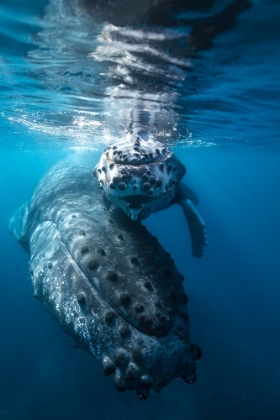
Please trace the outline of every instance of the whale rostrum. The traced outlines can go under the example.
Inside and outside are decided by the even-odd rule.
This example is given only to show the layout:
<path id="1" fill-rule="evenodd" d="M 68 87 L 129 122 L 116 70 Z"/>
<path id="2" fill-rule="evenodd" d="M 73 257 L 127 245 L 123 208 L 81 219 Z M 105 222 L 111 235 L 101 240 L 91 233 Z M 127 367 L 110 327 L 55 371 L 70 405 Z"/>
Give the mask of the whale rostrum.
<path id="1" fill-rule="evenodd" d="M 201 349 L 190 342 L 187 303 L 188 299 L 183 287 L 183 276 L 179 274 L 172 259 L 155 238 L 140 222 L 134 222 L 118 206 L 112 205 L 108 208 L 104 205 L 102 194 L 92 174 L 92 158 L 81 156 L 66 159 L 54 166 L 43 178 L 35 190 L 30 205 L 24 204 L 10 220 L 10 230 L 30 256 L 30 273 L 35 295 L 68 335 L 72 337 L 77 345 L 85 350 L 100 363 L 104 375 L 113 375 L 113 383 L 118 391 L 136 390 L 138 397 L 143 400 L 147 398 L 151 389 L 157 392 L 179 376 L 188 384 L 196 380 L 195 361 L 201 357 Z"/>

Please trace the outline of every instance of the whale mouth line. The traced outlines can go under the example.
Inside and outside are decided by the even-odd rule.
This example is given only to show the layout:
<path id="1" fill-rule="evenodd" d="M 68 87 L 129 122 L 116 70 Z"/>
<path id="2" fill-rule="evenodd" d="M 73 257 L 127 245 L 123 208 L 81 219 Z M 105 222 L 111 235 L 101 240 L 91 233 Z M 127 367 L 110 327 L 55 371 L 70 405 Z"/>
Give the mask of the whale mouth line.
<path id="1" fill-rule="evenodd" d="M 143 194 L 139 194 L 135 195 L 128 194 L 126 195 L 122 195 L 122 199 L 129 204 L 130 203 L 132 202 L 136 204 L 140 204 L 140 200 L 142 205 L 143 202 L 143 204 L 152 202 L 154 199 L 154 195 L 153 197 L 147 196 Z"/>
<path id="2" fill-rule="evenodd" d="M 152 158 L 146 159 L 148 158 L 144 158 L 140 160 L 138 159 L 140 158 L 134 158 L 136 159 L 131 158 L 126 160 L 125 159 L 121 160 L 121 158 L 116 160 L 114 160 L 108 157 L 106 157 L 108 164 L 114 164 L 120 166 L 122 165 L 127 166 L 135 166 L 139 167 L 144 165 L 151 164 L 161 163 L 162 161 L 166 160 L 166 156 L 161 156 L 163 157 Z"/>

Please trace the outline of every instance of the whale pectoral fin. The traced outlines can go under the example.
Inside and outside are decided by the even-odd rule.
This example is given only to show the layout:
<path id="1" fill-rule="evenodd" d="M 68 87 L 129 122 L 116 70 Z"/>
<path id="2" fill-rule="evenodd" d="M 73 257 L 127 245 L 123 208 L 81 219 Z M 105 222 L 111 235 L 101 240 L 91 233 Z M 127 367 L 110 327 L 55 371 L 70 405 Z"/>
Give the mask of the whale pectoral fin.
<path id="1" fill-rule="evenodd" d="M 204 248 L 208 245 L 205 225 L 204 221 L 195 208 L 191 200 L 187 199 L 186 200 L 182 200 L 177 203 L 183 208 L 183 209 L 186 220 L 188 225 L 191 238 L 192 242 L 192 255 L 196 258 L 201 258 L 204 254 Z"/>
<path id="2" fill-rule="evenodd" d="M 28 217 L 29 208 L 28 207 L 28 203 L 26 202 L 16 211 L 12 217 L 9 222 L 9 230 L 10 234 L 14 236 L 23 247 L 27 251 L 27 247 L 23 238 L 27 221 Z"/>
<path id="3" fill-rule="evenodd" d="M 199 198 L 198 197 L 192 189 L 185 184 L 181 182 L 178 187 L 177 200 L 179 201 L 183 199 L 185 200 L 188 199 L 192 202 L 195 207 L 199 202 Z"/>

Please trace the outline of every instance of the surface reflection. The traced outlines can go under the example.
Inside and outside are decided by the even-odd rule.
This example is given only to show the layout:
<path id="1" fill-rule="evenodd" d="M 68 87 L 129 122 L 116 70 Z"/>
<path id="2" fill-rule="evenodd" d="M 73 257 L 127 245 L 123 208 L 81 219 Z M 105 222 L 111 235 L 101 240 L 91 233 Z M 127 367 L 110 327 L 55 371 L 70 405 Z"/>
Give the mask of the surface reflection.
<path id="1" fill-rule="evenodd" d="M 99 125 L 98 139 L 103 144 L 110 143 L 139 127 L 143 128 L 163 143 L 173 144 L 181 139 L 191 138 L 186 122 L 182 123 L 181 115 L 186 114 L 185 103 L 190 88 L 189 75 L 194 69 L 194 62 L 197 58 L 197 52 L 210 47 L 212 39 L 218 34 L 231 28 L 234 24 L 236 17 L 249 6 L 248 0 L 237 0 L 220 10 L 211 9 L 214 1 L 190 2 L 187 6 L 182 2 L 159 1 L 153 2 L 148 0 L 141 3 L 141 14 L 137 2 L 131 1 L 128 8 L 126 2 L 118 0 L 112 2 L 88 1 L 61 1 L 50 0 L 43 18 L 43 29 L 33 36 L 38 48 L 28 52 L 28 59 L 35 65 L 29 74 L 34 78 L 43 82 L 45 90 L 58 93 L 65 105 L 73 109 L 73 121 L 88 117 L 88 128 Z M 92 123 L 93 113 L 96 122 Z"/>

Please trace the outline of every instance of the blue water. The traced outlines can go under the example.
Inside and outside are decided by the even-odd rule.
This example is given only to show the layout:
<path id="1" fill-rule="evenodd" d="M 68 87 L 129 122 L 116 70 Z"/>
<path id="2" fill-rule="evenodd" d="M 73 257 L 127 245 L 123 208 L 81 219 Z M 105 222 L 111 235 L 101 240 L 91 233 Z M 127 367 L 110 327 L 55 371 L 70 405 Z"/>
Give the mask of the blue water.
<path id="1" fill-rule="evenodd" d="M 0 220 L 1 238 L 0 247 L 1 263 L 0 418 L 5 420 L 66 419 L 88 418 L 118 420 L 182 420 L 240 420 L 278 419 L 280 415 L 280 309 L 280 260 L 279 256 L 280 212 L 280 136 L 279 132 L 280 98 L 279 80 L 280 6 L 277 0 L 253 1 L 253 7 L 242 14 L 232 30 L 216 37 L 211 48 L 190 59 L 192 68 L 185 70 L 186 76 L 170 85 L 157 102 L 157 88 L 152 88 L 163 76 L 156 73 L 148 83 L 150 97 L 145 96 L 145 110 L 141 105 L 145 92 L 137 71 L 132 70 L 133 81 L 124 78 L 123 70 L 129 68 L 127 62 L 116 63 L 111 56 L 109 63 L 88 56 L 98 47 L 96 39 L 97 29 L 78 19 L 63 15 L 64 28 L 54 9 L 47 9 L 47 1 L 36 2 L 17 0 L 12 3 L 1 0 L 0 5 L 0 82 L 1 102 L 0 185 L 1 207 Z M 33 291 L 28 279 L 28 257 L 8 232 L 8 220 L 16 209 L 31 196 L 36 184 L 51 166 L 71 153 L 91 148 L 97 161 L 103 147 L 117 137 L 127 123 L 127 109 L 140 107 L 141 120 L 149 116 L 155 133 L 168 143 L 188 169 L 186 181 L 200 197 L 199 210 L 205 219 L 210 243 L 203 260 L 195 260 L 190 254 L 190 240 L 181 210 L 178 206 L 151 216 L 145 223 L 175 260 L 177 268 L 185 277 L 185 289 L 189 297 L 189 311 L 192 340 L 203 348 L 203 357 L 197 364 L 198 382 L 190 386 L 178 379 L 143 403 L 131 392 L 120 394 L 113 388 L 111 378 L 104 377 L 98 364 L 83 351 L 75 349 L 71 341 L 51 319 L 40 303 L 32 297 Z M 125 95 L 111 93 L 122 81 L 135 94 L 128 100 Z M 115 82 L 117 64 L 122 71 Z M 144 64 L 147 58 L 138 53 Z M 172 127 L 165 125 L 168 116 Z M 159 67 L 156 60 L 153 72 Z"/>

